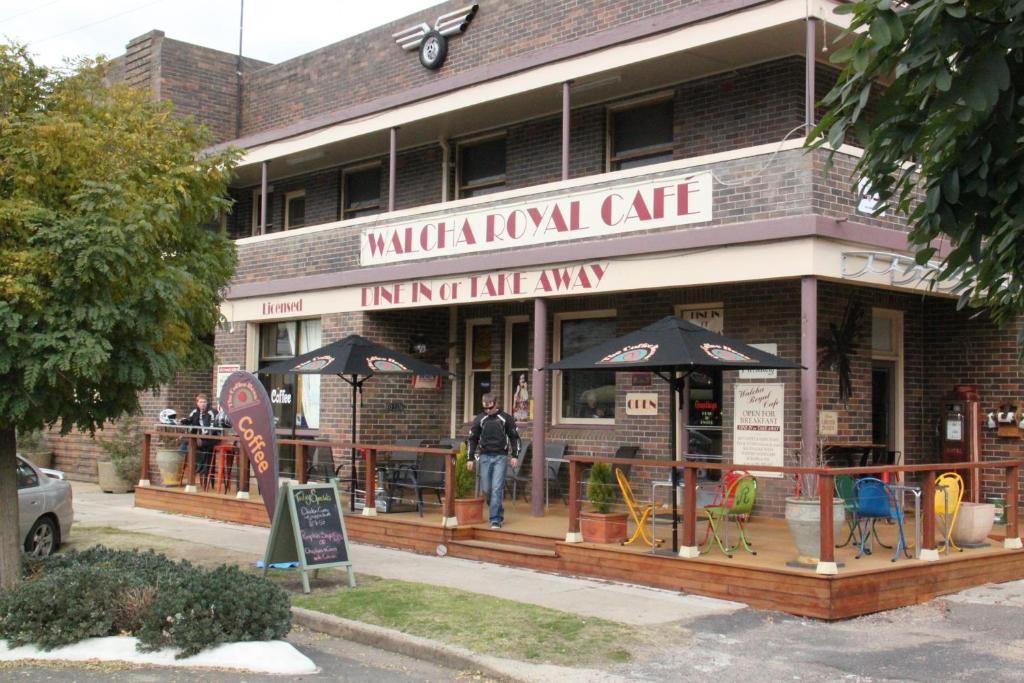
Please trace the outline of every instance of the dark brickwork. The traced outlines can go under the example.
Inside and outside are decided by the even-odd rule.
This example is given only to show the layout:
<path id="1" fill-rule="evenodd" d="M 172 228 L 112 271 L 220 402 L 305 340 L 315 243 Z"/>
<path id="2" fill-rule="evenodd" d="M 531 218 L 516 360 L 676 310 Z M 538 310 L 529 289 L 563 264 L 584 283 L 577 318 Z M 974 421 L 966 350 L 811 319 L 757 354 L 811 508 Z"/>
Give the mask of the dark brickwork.
<path id="1" fill-rule="evenodd" d="M 532 54 L 542 49 L 558 45 L 693 4 L 697 0 L 516 0 L 509 2 L 483 0 L 476 16 L 465 33 L 450 40 L 447 62 L 436 73 L 422 68 L 415 52 L 402 51 L 390 34 L 422 22 L 432 24 L 439 15 L 466 6 L 462 0 L 449 1 L 312 52 L 246 75 L 244 135 L 271 129 L 375 99 L 381 95 L 447 79 L 473 69 Z"/>
<path id="2" fill-rule="evenodd" d="M 155 100 L 172 101 L 176 113 L 183 116 L 191 116 L 210 130 L 215 143 L 237 138 L 237 117 L 239 97 L 237 76 L 238 64 L 236 55 L 167 38 L 163 31 L 152 31 L 129 41 L 125 54 L 113 60 L 109 79 L 115 82 L 123 81 L 139 89 L 151 92 Z M 269 65 L 265 62 L 243 57 L 241 68 L 244 75 Z"/>

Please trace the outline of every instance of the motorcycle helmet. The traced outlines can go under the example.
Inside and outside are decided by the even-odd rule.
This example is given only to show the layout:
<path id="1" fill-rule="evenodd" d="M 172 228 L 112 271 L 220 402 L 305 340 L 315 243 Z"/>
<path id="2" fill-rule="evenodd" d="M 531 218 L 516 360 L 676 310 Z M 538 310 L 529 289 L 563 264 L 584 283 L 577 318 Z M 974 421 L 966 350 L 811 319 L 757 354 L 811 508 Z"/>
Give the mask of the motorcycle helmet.
<path id="1" fill-rule="evenodd" d="M 176 424 L 177 417 L 174 409 L 168 408 L 160 411 L 158 419 L 160 424 L 166 424 L 171 425 Z"/>

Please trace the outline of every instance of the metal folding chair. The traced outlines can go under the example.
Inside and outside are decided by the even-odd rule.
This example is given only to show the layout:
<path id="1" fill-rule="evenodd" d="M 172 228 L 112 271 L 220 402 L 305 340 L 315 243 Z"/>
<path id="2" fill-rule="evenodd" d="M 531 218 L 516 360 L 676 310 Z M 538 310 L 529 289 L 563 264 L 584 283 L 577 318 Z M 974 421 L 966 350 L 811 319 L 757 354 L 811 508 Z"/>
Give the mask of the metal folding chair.
<path id="1" fill-rule="evenodd" d="M 896 523 L 898 536 L 892 561 L 896 561 L 901 551 L 905 552 L 907 557 L 911 556 L 904 536 L 904 516 L 900 500 L 889 484 L 875 477 L 863 477 L 855 483 L 856 511 L 855 515 L 860 541 L 859 553 L 854 557 L 859 558 L 865 554 L 870 554 L 870 549 L 865 546 L 872 534 L 878 539 L 876 526 L 879 519 Z"/>
<path id="2" fill-rule="evenodd" d="M 710 551 L 712 542 L 716 543 L 725 555 L 731 558 L 734 551 L 741 547 L 749 553 L 756 555 L 745 535 L 745 525 L 741 521 L 751 514 L 756 497 L 757 481 L 752 475 L 746 474 L 733 480 L 725 490 L 722 504 L 706 506 L 702 509 L 708 520 L 710 536 L 701 552 L 703 554 Z M 723 542 L 722 535 L 727 532 L 729 520 L 735 521 L 740 540 L 736 546 L 729 547 L 727 540 Z"/>
<path id="3" fill-rule="evenodd" d="M 635 525 L 635 529 L 631 537 L 621 545 L 630 545 L 639 539 L 649 546 L 660 546 L 663 540 L 655 538 L 647 532 L 646 525 L 655 507 L 655 503 L 639 503 L 632 492 L 628 478 L 621 467 L 616 467 L 615 472 L 617 480 L 623 499 Z"/>

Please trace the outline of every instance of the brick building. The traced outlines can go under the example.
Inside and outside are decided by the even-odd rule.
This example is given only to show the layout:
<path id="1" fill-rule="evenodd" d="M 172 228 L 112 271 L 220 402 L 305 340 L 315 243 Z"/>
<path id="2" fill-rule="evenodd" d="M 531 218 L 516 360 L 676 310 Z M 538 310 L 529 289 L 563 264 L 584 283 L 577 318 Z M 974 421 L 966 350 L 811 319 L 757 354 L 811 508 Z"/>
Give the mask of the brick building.
<path id="1" fill-rule="evenodd" d="M 828 441 L 878 445 L 908 463 L 940 459 L 950 393 L 957 385 L 977 385 L 982 415 L 1022 395 L 1015 346 L 1016 332 L 956 310 L 955 297 L 929 287 L 929 269 L 913 267 L 901 217 L 876 215 L 850 188 L 849 174 L 860 150 L 843 145 L 829 166 L 826 152 L 801 149 L 815 102 L 837 76 L 826 60 L 845 17 L 833 15 L 834 2 L 735 0 L 608 0 L 481 2 L 472 10 L 455 0 L 274 66 L 245 59 L 239 88 L 234 56 L 174 41 L 155 31 L 131 42 L 122 63 L 125 77 L 207 123 L 224 143 L 246 148 L 223 227 L 237 242 L 240 266 L 222 308 L 226 323 L 216 336 L 217 364 L 252 369 L 356 332 L 446 367 L 456 376 L 439 387 L 375 378 L 366 384 L 360 415 L 359 440 L 374 443 L 413 438 L 434 440 L 463 435 L 484 391 L 496 392 L 532 442 L 567 442 L 569 453 L 609 455 L 620 445 L 639 445 L 641 457 L 669 457 L 669 389 L 648 373 L 546 373 L 536 367 L 675 313 L 807 367 L 766 377 L 702 375 L 691 382 L 688 450 L 744 456 L 745 462 L 796 465 L 816 457 L 819 413 L 836 427 Z M 268 378 L 281 430 L 346 440 L 351 408 L 348 387 L 333 377 L 299 381 L 283 376 Z M 782 439 L 768 444 L 734 443 L 737 390 L 757 383 L 782 402 Z M 852 397 L 840 401 L 836 370 L 818 369 L 819 338 L 859 309 L 864 327 L 850 357 Z M 392 35 L 451 13 L 466 19 L 447 40 L 447 58 L 439 68 L 424 68 L 415 50 L 403 50 Z M 975 414 L 964 434 L 988 460 L 1022 455 L 1020 438 L 1001 437 Z M 765 476 L 758 496 L 761 512 L 779 515 L 794 482 Z M 195 386 L 216 390 L 216 369 L 193 378 L 172 402 L 181 411 Z M 655 395 L 656 415 L 627 415 L 628 394 Z M 999 483 L 987 481 L 977 495 L 998 495 Z M 525 378 L 530 400 L 516 401 L 521 376 Z"/>

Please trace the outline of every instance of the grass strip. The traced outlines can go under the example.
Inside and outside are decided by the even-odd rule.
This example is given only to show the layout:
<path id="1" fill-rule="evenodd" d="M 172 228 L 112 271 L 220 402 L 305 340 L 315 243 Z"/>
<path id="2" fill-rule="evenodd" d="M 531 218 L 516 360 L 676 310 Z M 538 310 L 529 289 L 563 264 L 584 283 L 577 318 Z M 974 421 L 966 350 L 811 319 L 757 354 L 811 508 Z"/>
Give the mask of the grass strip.
<path id="1" fill-rule="evenodd" d="M 454 589 L 403 581 L 360 576 L 356 589 L 343 588 L 293 596 L 293 605 L 457 645 L 480 653 L 520 660 L 567 665 L 618 663 L 631 660 L 630 651 L 641 645 L 641 640 L 631 627 L 607 620 L 583 617 L 543 607 Z"/>

